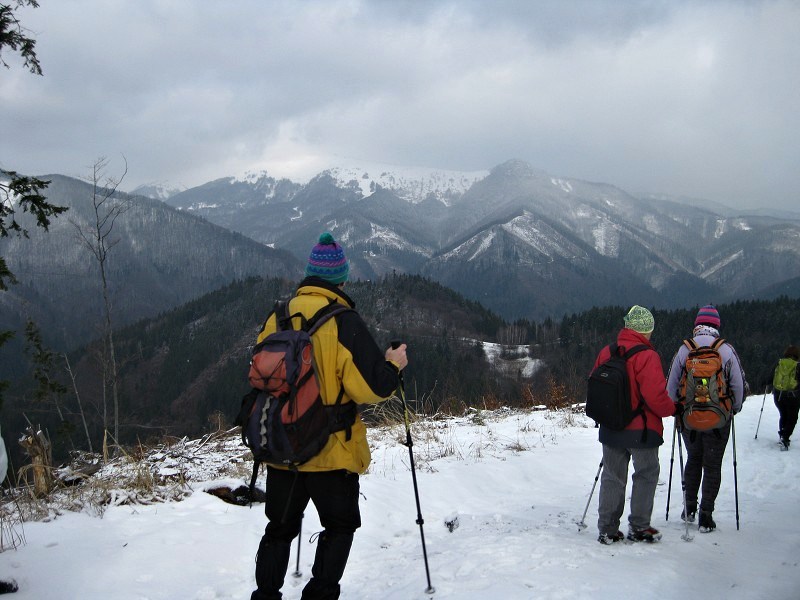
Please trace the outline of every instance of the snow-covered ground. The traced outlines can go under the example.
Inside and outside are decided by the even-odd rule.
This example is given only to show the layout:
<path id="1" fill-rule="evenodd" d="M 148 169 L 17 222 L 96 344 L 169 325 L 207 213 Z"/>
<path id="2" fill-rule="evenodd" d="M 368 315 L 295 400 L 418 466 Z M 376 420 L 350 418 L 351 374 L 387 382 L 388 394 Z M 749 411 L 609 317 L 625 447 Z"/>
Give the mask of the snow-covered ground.
<path id="1" fill-rule="evenodd" d="M 736 526 L 732 444 L 728 445 L 715 517 L 718 531 L 682 539 L 679 460 L 676 448 L 669 520 L 665 520 L 670 462 L 672 419 L 666 419 L 667 435 L 661 450 L 662 471 L 652 523 L 664 533 L 661 543 L 602 545 L 596 541 L 597 489 L 592 498 L 583 532 L 576 525 L 584 510 L 599 465 L 600 453 L 596 432 L 583 416 L 541 412 L 499 412 L 413 425 L 418 478 L 433 595 L 428 594 L 408 456 L 403 427 L 370 430 L 374 449 L 371 471 L 362 478 L 362 527 L 357 533 L 342 587 L 341 599 L 593 599 L 753 599 L 788 600 L 800 597 L 800 540 L 798 520 L 800 493 L 800 444 L 790 452 L 780 452 L 777 445 L 777 412 L 768 396 L 758 439 L 754 439 L 763 396 L 752 396 L 736 420 L 740 530 Z M 25 545 L 0 553 L 0 578 L 14 577 L 21 584 L 17 599 L 149 600 L 162 599 L 246 599 L 254 586 L 254 556 L 265 522 L 262 505 L 244 507 L 228 504 L 203 491 L 219 483 L 239 485 L 244 478 L 192 482 L 195 491 L 181 502 L 109 507 L 101 517 L 66 511 L 49 521 L 24 524 Z M 293 549 L 284 597 L 296 600 L 309 576 L 315 547 L 308 540 L 320 528 L 314 509 L 307 510 L 301 538 L 300 577 L 293 577 L 297 545 Z M 219 467 L 237 454 L 220 455 L 208 444 L 195 452 Z M 457 517 L 458 527 L 451 532 L 444 523 Z M 194 477 L 203 472 L 194 460 Z"/>

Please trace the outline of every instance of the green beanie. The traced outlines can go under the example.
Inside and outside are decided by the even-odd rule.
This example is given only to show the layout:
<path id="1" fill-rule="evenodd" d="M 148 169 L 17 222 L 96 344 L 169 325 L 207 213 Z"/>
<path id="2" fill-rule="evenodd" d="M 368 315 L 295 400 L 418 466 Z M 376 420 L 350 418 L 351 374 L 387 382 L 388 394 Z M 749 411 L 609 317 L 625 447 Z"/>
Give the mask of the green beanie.
<path id="1" fill-rule="evenodd" d="M 638 305 L 634 305 L 624 318 L 625 327 L 643 334 L 651 333 L 654 329 L 654 318 L 651 312 L 647 309 Z"/>

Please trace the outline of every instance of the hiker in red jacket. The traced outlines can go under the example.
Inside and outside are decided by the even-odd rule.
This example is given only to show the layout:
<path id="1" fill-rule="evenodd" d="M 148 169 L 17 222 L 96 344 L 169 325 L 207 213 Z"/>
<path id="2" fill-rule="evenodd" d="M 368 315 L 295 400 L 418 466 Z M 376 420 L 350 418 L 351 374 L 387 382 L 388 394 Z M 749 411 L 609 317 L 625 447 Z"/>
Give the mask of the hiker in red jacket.
<path id="1" fill-rule="evenodd" d="M 657 448 L 663 444 L 663 418 L 675 415 L 676 405 L 667 394 L 665 387 L 665 377 L 659 356 L 649 341 L 654 328 L 654 317 L 646 308 L 634 305 L 624 318 L 624 328 L 618 333 L 617 344 L 623 353 L 638 345 L 644 345 L 648 348 L 631 356 L 626 363 L 629 382 L 632 408 L 637 408 L 641 399 L 644 403 L 643 413 L 636 416 L 624 430 L 616 431 L 600 425 L 599 440 L 603 446 L 603 465 L 599 497 L 598 519 L 599 543 L 610 544 L 623 540 L 625 536 L 619 528 L 624 506 L 629 463 L 632 458 L 634 469 L 630 505 L 628 540 L 654 542 L 661 538 L 661 533 L 651 526 L 650 522 L 660 469 Z M 598 354 L 594 368 L 610 358 L 610 349 L 608 345 Z"/>

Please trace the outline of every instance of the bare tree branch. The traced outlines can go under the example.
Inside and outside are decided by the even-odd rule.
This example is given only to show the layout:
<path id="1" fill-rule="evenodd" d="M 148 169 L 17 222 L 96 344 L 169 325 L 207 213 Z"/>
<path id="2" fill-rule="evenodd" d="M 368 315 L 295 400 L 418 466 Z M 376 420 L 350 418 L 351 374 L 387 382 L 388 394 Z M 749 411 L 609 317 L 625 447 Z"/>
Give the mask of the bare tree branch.
<path id="1" fill-rule="evenodd" d="M 119 439 L 119 414 L 118 369 L 115 352 L 112 321 L 112 305 L 109 290 L 107 264 L 109 252 L 119 241 L 110 239 L 117 219 L 131 208 L 130 200 L 120 200 L 117 191 L 128 170 L 127 162 L 123 156 L 125 166 L 122 175 L 116 178 L 106 177 L 105 172 L 109 162 L 105 157 L 95 160 L 90 181 L 92 185 L 92 201 L 94 224 L 83 228 L 75 220 L 71 220 L 83 244 L 93 256 L 98 265 L 101 282 L 105 316 L 104 327 L 105 350 L 103 362 L 103 417 L 104 430 L 108 428 L 106 401 L 107 384 L 110 384 L 114 411 L 114 424 L 113 439 Z"/>

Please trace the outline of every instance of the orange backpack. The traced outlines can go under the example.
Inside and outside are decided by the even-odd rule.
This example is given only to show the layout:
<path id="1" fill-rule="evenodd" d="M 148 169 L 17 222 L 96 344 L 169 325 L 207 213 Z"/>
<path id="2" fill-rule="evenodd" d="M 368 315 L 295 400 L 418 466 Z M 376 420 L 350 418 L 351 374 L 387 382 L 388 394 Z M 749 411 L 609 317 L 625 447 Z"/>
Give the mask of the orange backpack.
<path id="1" fill-rule="evenodd" d="M 720 428 L 726 425 L 731 417 L 731 400 L 724 374 L 722 359 L 717 349 L 726 341 L 718 337 L 711 346 L 698 346 L 693 339 L 684 340 L 684 345 L 690 350 L 686 358 L 680 383 L 680 400 L 685 408 L 681 418 L 683 427 L 688 430 L 707 431 Z"/>

